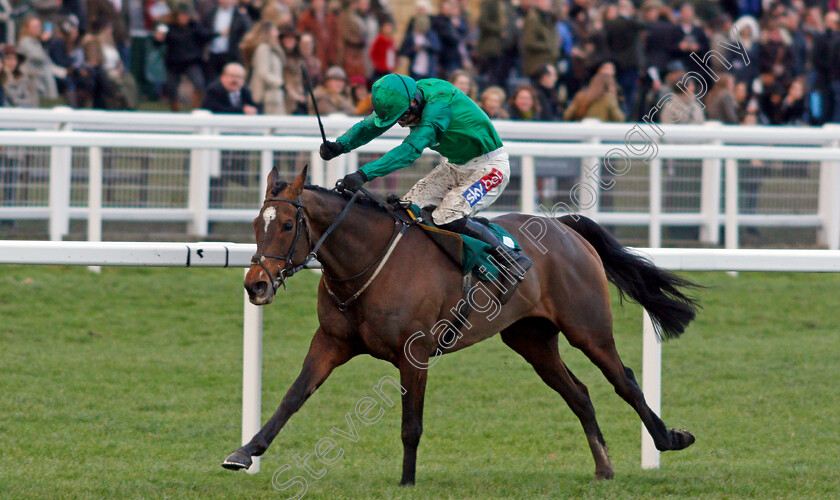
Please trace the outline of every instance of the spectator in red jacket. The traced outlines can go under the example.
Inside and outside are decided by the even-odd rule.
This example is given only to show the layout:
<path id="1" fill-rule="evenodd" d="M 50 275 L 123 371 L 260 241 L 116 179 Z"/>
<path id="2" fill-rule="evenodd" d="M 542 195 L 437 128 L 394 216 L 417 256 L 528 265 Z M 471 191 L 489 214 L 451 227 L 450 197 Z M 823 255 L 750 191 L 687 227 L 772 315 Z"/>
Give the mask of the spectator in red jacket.
<path id="1" fill-rule="evenodd" d="M 393 72 L 396 64 L 396 53 L 395 42 L 393 36 L 394 24 L 390 21 L 386 21 L 381 24 L 379 33 L 375 39 L 370 49 L 369 56 L 372 62 L 373 70 L 373 81 L 377 80 L 381 77 Z"/>

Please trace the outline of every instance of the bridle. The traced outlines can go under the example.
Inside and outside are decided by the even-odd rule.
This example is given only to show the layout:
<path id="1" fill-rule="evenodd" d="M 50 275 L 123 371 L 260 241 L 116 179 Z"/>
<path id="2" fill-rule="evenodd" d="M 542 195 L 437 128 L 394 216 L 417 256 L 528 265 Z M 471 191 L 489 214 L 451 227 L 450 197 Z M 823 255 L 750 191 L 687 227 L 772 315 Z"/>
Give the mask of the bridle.
<path id="1" fill-rule="evenodd" d="M 330 289 L 327 282 L 330 278 L 324 274 L 326 291 L 339 307 L 342 312 L 364 292 L 381 271 L 399 240 L 413 222 L 402 217 L 386 202 L 364 188 L 360 188 L 350 199 L 340 214 L 324 232 L 314 246 L 311 243 L 311 235 L 308 223 L 304 214 L 305 210 L 299 195 L 297 201 L 279 197 L 267 197 L 263 204 L 271 202 L 283 202 L 291 204 L 297 208 L 295 234 L 286 256 L 263 253 L 257 253 L 252 256 L 251 263 L 260 265 L 271 281 L 274 293 L 282 286 L 286 290 L 285 281 L 317 258 L 317 253 L 325 240 L 337 227 L 344 219 L 352 206 L 361 194 L 365 194 L 385 208 L 395 220 L 395 230 L 385 250 L 375 261 L 354 276 L 348 278 L 332 280 L 338 282 L 346 282 L 360 277 L 369 271 L 379 262 L 379 265 L 369 279 L 358 291 L 345 301 L 340 300 Z M 300 264 L 294 265 L 293 260 L 301 235 L 305 230 L 310 249 L 309 253 Z M 285 261 L 285 266 L 280 270 L 277 279 L 273 279 L 271 273 L 265 264 L 266 258 L 271 258 Z"/>
<path id="2" fill-rule="evenodd" d="M 297 207 L 295 235 L 286 256 L 263 253 L 257 253 L 252 256 L 251 263 L 260 265 L 270 279 L 274 293 L 281 285 L 286 289 L 285 283 L 286 279 L 290 277 L 305 267 L 310 262 L 317 257 L 316 253 L 318 249 L 311 246 L 311 240 L 309 226 L 306 220 L 300 195 L 296 201 L 280 197 L 267 197 L 264 201 L 263 205 L 270 202 L 285 202 Z M 303 231 L 305 231 L 307 240 L 312 250 L 310 252 L 300 265 L 295 266 L 292 260 L 297 249 L 298 242 Z M 285 261 L 285 267 L 280 270 L 277 279 L 272 279 L 272 274 L 265 264 L 266 257 Z M 324 238 L 323 236 L 318 243 L 318 248 Z"/>

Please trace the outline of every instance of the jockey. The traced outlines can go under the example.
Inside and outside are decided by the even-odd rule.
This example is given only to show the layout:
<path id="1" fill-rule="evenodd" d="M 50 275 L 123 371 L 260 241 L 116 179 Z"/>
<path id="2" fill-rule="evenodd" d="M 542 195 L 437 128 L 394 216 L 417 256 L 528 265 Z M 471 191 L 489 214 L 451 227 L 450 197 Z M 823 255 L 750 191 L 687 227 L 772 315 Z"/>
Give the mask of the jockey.
<path id="1" fill-rule="evenodd" d="M 320 155 L 325 161 L 362 146 L 383 133 L 396 123 L 411 130 L 408 137 L 398 146 L 383 156 L 338 181 L 337 187 L 354 191 L 366 182 L 410 165 L 428 148 L 439 152 L 444 158 L 442 162 L 413 186 L 404 197 L 421 208 L 435 206 L 430 221 L 439 227 L 475 238 L 492 245 L 491 255 L 521 281 L 532 263 L 529 258 L 510 249 L 485 225 L 469 217 L 488 207 L 500 196 L 510 179 L 509 157 L 490 119 L 472 100 L 453 85 L 443 80 L 433 78 L 417 81 L 405 75 L 387 74 L 372 85 L 373 113 L 351 128 L 334 142 L 324 142 L 320 149 Z"/>

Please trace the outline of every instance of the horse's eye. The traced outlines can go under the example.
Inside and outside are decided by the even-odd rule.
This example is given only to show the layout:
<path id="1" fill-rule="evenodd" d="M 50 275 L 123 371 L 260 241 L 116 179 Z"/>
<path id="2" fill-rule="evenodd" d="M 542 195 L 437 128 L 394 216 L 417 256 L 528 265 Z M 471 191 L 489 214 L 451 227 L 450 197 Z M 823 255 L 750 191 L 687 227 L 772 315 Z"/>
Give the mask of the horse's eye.
<path id="1" fill-rule="evenodd" d="M 284 231 L 290 231 L 294 226 L 293 222 L 292 221 L 288 221 L 283 224 L 282 229 Z"/>

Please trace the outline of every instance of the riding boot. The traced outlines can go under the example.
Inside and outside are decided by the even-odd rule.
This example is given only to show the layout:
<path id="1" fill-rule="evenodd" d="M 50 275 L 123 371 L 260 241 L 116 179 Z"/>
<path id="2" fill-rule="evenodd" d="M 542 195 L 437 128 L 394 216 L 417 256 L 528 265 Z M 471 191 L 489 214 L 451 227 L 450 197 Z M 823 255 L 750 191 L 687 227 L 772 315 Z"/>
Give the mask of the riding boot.
<path id="1" fill-rule="evenodd" d="M 515 251 L 506 245 L 491 231 L 489 227 L 470 218 L 467 218 L 462 233 L 466 235 L 490 244 L 492 248 L 490 254 L 500 264 L 504 266 L 507 271 L 521 282 L 525 279 L 525 274 L 532 264 L 531 259 L 521 253 Z"/>
<path id="2" fill-rule="evenodd" d="M 532 264 L 531 260 L 523 254 L 514 251 L 505 245 L 487 226 L 469 218 L 465 218 L 446 225 L 443 228 L 455 230 L 460 233 L 487 243 L 491 246 L 490 254 L 499 266 L 499 289 L 501 293 L 499 300 L 503 305 L 512 297 L 520 282 L 525 279 L 525 274 Z M 515 279 L 508 279 L 503 284 L 502 273 Z"/>

